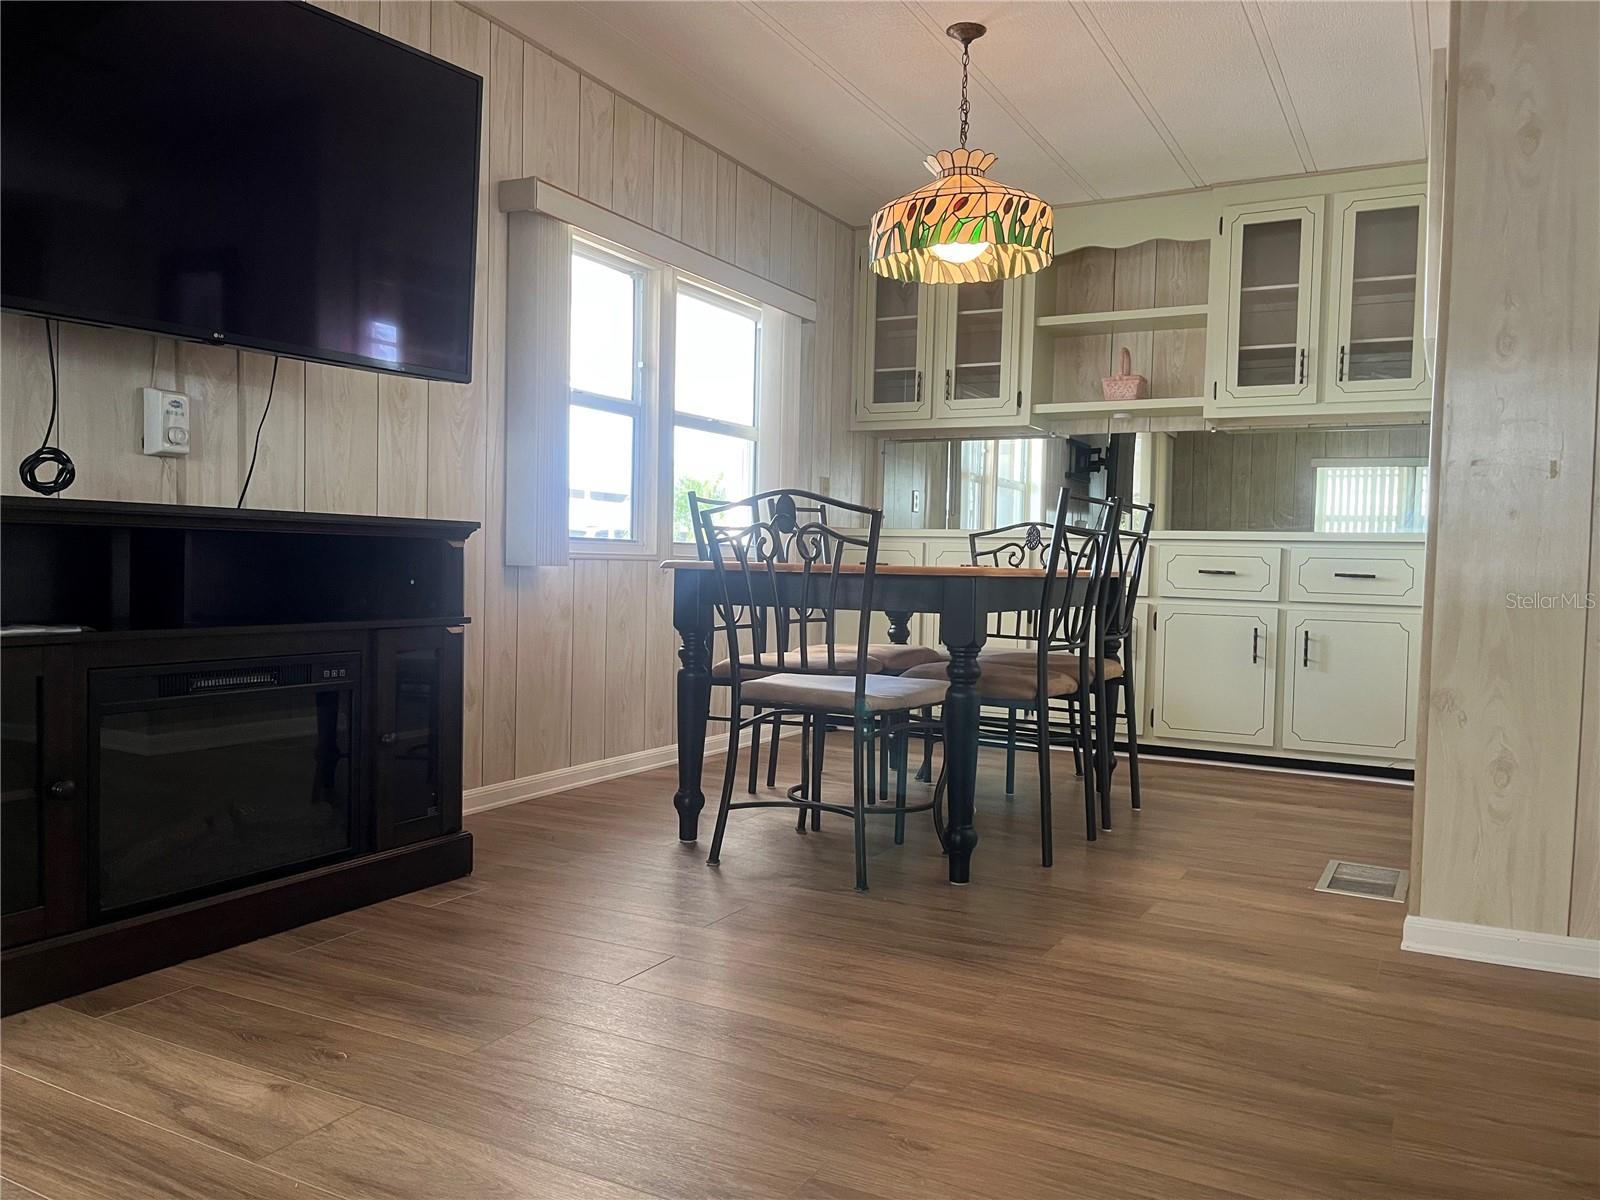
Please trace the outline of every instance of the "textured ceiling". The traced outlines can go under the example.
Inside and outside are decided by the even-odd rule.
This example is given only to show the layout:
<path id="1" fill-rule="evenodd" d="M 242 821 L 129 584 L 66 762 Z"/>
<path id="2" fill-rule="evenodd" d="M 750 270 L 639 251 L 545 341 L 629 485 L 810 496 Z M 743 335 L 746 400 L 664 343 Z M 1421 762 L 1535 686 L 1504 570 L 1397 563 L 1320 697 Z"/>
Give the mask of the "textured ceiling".
<path id="1" fill-rule="evenodd" d="M 924 154 L 956 144 L 960 47 L 942 33 L 955 20 L 981 20 L 990 33 L 974 45 L 971 143 L 1000 155 L 995 175 L 1062 204 L 1276 176 L 1421 159 L 1425 154 L 1431 48 L 1445 41 L 1445 5 L 1438 0 L 1317 0 L 969 3 L 793 2 L 502 2 L 485 11 L 839 218 L 860 226 L 879 203 L 922 182 Z"/>

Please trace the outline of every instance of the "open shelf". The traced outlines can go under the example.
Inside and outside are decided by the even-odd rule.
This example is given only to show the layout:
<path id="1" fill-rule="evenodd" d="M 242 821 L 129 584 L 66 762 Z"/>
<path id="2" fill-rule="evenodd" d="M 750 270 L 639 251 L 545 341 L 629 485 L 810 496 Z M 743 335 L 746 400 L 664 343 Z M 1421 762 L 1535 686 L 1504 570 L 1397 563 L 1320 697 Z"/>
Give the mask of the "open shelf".
<path id="1" fill-rule="evenodd" d="M 1119 311 L 1056 315 L 1039 317 L 1036 322 L 1038 328 L 1044 331 L 1062 334 L 1096 334 L 1205 328 L 1210 306 L 1203 304 Z"/>

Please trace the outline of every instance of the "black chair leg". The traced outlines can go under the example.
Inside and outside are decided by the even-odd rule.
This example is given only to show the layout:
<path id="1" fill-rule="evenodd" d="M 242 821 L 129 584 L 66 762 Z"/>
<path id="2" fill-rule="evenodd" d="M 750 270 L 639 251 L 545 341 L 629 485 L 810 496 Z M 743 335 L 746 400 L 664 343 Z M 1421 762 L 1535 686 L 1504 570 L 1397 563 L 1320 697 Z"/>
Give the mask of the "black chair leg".
<path id="1" fill-rule="evenodd" d="M 1099 793 L 1100 821 L 1101 827 L 1109 830 L 1112 826 L 1111 801 L 1111 766 L 1114 749 L 1114 715 L 1109 706 L 1105 681 L 1101 679 L 1094 687 L 1094 751 L 1096 782 Z"/>
<path id="2" fill-rule="evenodd" d="M 857 719 L 853 731 L 854 754 L 853 761 L 853 796 L 854 850 L 856 873 L 856 890 L 867 891 L 866 858 L 866 786 L 871 774 L 875 768 L 869 721 Z"/>
<path id="3" fill-rule="evenodd" d="M 1008 710 L 1005 793 L 1008 798 L 1015 794 L 1015 777 L 1017 746 L 1017 710 L 1013 707 Z"/>
<path id="4" fill-rule="evenodd" d="M 725 760 L 724 778 L 715 830 L 708 858 L 708 864 L 717 865 L 720 861 L 720 852 L 732 801 L 732 797 L 738 765 L 740 735 L 739 706 L 734 704 L 730 724 L 730 741 Z"/>
<path id="5" fill-rule="evenodd" d="M 909 746 L 909 731 L 903 725 L 895 736 L 894 749 L 896 772 L 896 809 L 894 835 L 895 844 L 899 845 L 904 843 L 905 835 Z"/>
<path id="6" fill-rule="evenodd" d="M 819 715 L 812 723 L 811 775 L 810 775 L 813 793 L 809 798 L 818 803 L 822 801 L 822 786 L 826 737 L 828 727 L 827 718 Z M 813 831 L 820 831 L 822 813 L 820 808 L 810 809 L 811 827 Z"/>
<path id="7" fill-rule="evenodd" d="M 879 721 L 878 772 L 878 781 L 877 796 L 887 802 L 889 794 L 890 740 L 889 733 L 891 726 L 891 717 L 886 715 Z"/>
<path id="8" fill-rule="evenodd" d="M 767 788 L 776 788 L 776 784 L 780 737 L 784 722 L 784 718 L 780 715 L 774 717 L 772 727 L 770 748 L 767 769 Z"/>
<path id="9" fill-rule="evenodd" d="M 1080 697 L 1069 706 L 1072 710 L 1075 738 L 1075 758 L 1085 765 L 1080 771 L 1083 781 L 1087 841 L 1095 841 L 1098 835 L 1098 826 L 1096 809 L 1094 772 L 1089 761 L 1091 753 L 1088 734 L 1089 730 L 1086 707 L 1087 697 L 1080 692 Z"/>
<path id="10" fill-rule="evenodd" d="M 1040 820 L 1042 865 L 1047 868 L 1053 866 L 1053 826 L 1052 809 L 1051 744 L 1048 701 L 1040 707 L 1037 746 L 1040 802 Z"/>
<path id="11" fill-rule="evenodd" d="M 747 791 L 750 795 L 756 795 L 758 784 L 761 743 L 761 735 L 762 723 L 758 721 L 752 728 L 752 738 L 749 762 L 749 773 Z M 759 708 L 755 708 L 754 713 L 758 718 L 763 711 Z"/>
<path id="12" fill-rule="evenodd" d="M 932 782 L 931 766 L 934 743 L 934 734 L 932 730 L 933 714 L 933 708 L 930 706 L 923 709 L 923 717 L 925 724 L 923 739 L 923 760 L 920 768 L 916 776 L 917 782 Z"/>
<path id="13" fill-rule="evenodd" d="M 1120 679 L 1119 690 L 1122 695 L 1127 732 L 1129 782 L 1132 809 L 1139 810 L 1141 806 L 1139 772 L 1138 729 L 1137 703 L 1132 679 L 1125 675 Z"/>
<path id="14" fill-rule="evenodd" d="M 810 772 L 810 756 L 808 752 L 813 718 L 803 715 L 801 730 L 801 776 L 799 794 L 802 800 L 813 800 Z M 806 832 L 807 808 L 800 807 L 797 814 L 797 832 L 802 833 Z"/>

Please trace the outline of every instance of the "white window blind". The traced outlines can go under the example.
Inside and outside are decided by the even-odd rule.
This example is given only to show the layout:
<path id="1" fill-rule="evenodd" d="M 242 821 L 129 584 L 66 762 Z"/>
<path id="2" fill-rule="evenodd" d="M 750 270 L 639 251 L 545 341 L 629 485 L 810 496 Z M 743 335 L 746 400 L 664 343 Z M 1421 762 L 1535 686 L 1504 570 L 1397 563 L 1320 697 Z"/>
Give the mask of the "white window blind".
<path id="1" fill-rule="evenodd" d="M 1314 531 L 1333 533 L 1417 533 L 1425 529 L 1428 473 L 1425 459 L 1388 459 L 1384 460 L 1322 460 L 1314 463 L 1316 482 Z"/>

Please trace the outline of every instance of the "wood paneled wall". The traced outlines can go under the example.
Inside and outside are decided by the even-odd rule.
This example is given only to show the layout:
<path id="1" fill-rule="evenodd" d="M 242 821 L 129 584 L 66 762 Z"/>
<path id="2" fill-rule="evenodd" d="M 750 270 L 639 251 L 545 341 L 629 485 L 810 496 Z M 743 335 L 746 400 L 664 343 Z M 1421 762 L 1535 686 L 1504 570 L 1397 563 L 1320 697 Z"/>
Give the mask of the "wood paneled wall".
<path id="1" fill-rule="evenodd" d="M 1600 585 L 1596 472 L 1600 321 L 1600 81 L 1593 58 L 1600 41 L 1600 5 L 1469 3 L 1453 7 L 1439 407 L 1436 415 L 1431 622 L 1424 686 L 1426 725 L 1418 774 L 1419 874 L 1412 891 L 1421 916 L 1539 933 L 1600 937 L 1600 650 L 1600 613 L 1585 607 Z"/>
<path id="2" fill-rule="evenodd" d="M 1429 429 L 1424 424 L 1361 430 L 1262 430 L 1247 432 L 1182 432 L 1171 435 L 1166 514 L 1162 514 L 1162 527 L 1176 530 L 1311 531 L 1315 525 L 1315 459 L 1427 458 Z"/>
<path id="3" fill-rule="evenodd" d="M 561 568 L 507 569 L 502 562 L 504 455 L 506 222 L 492 206 L 492 183 L 534 174 L 817 300 L 816 324 L 785 318 L 773 341 L 784 356 L 763 411 L 762 484 L 826 485 L 841 498 L 862 499 L 874 467 L 872 441 L 849 430 L 854 238 L 845 226 L 469 7 L 414 0 L 345 0 L 325 7 L 485 77 L 473 383 L 458 385 L 389 378 L 361 371 L 282 360 L 248 500 L 251 507 L 469 518 L 484 524 L 468 546 L 465 782 L 471 788 L 672 743 L 675 647 L 670 624 L 670 579 L 649 560 L 592 560 Z M 267 392 L 271 356 L 66 324 L 62 333 L 60 442 L 78 466 L 73 498 L 226 505 L 235 504 Z M 6 314 L 0 324 L 0 452 L 8 465 L 39 443 L 49 417 L 49 374 L 41 321 Z M 194 450 L 182 460 L 143 457 L 136 389 L 153 384 L 183 391 L 193 399 Z M 23 490 L 10 465 L 0 485 L 11 494 Z"/>

